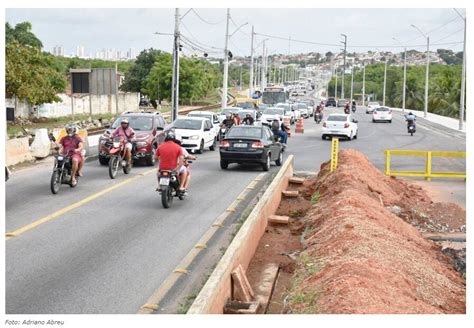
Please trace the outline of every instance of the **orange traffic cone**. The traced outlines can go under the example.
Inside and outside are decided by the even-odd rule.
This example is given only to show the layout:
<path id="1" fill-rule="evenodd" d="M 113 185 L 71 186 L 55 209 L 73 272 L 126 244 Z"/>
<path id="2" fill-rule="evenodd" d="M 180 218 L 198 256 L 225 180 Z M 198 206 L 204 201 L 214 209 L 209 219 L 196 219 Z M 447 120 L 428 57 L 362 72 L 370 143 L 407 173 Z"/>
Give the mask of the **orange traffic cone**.
<path id="1" fill-rule="evenodd" d="M 296 123 L 295 132 L 296 133 L 304 133 L 304 122 L 303 118 L 298 118 Z"/>

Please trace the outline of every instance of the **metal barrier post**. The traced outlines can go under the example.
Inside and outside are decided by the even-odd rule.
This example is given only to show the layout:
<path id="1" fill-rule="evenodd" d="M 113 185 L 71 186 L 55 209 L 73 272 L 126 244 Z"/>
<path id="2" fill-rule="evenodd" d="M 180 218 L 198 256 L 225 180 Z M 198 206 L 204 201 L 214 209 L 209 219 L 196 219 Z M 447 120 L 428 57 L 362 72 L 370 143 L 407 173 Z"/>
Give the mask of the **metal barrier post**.
<path id="1" fill-rule="evenodd" d="M 331 151 L 331 161 L 330 172 L 332 172 L 337 168 L 338 156 L 338 147 L 339 139 L 334 137 L 332 138 Z"/>
<path id="2" fill-rule="evenodd" d="M 385 173 L 386 175 L 390 175 L 390 161 L 391 159 L 390 152 L 391 151 L 387 150 L 385 152 L 386 157 L 385 168 Z"/>
<path id="3" fill-rule="evenodd" d="M 432 161 L 432 155 L 431 151 L 428 151 L 426 157 L 426 167 L 425 174 L 426 172 L 425 180 L 427 181 L 431 181 L 431 175 L 432 169 L 431 171 Z"/>

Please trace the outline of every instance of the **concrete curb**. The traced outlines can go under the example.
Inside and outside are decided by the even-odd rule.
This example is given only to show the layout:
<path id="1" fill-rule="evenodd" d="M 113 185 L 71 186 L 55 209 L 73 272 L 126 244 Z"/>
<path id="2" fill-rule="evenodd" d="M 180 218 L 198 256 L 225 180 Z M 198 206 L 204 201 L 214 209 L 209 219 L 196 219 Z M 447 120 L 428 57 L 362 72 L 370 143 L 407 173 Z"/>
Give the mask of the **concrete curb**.
<path id="1" fill-rule="evenodd" d="M 186 314 L 222 314 L 224 306 L 231 293 L 231 272 L 240 264 L 246 270 L 258 246 L 260 240 L 267 226 L 267 218 L 274 213 L 278 207 L 281 200 L 282 191 L 286 189 L 290 177 L 293 176 L 293 155 L 290 155 L 271 184 L 263 195 L 242 226 L 206 283 Z"/>

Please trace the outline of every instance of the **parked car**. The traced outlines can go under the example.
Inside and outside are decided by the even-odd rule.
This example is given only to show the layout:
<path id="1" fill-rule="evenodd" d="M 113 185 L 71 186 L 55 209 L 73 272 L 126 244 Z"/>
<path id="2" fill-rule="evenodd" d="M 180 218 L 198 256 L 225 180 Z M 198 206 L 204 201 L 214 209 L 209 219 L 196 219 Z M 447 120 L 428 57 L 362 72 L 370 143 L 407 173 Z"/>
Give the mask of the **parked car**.
<path id="1" fill-rule="evenodd" d="M 218 117 L 216 113 L 208 111 L 193 111 L 187 114 L 188 117 L 202 117 L 206 118 L 210 120 L 212 124 L 212 130 L 217 134 L 215 135 L 219 136 L 220 122 Z"/>
<path id="2" fill-rule="evenodd" d="M 322 128 L 322 139 L 324 140 L 328 137 L 334 136 L 339 137 L 345 137 L 349 139 L 356 139 L 358 134 L 358 121 L 352 118 L 351 114 L 336 114 L 332 113 L 334 114 L 330 114 L 324 122 Z"/>
<path id="3" fill-rule="evenodd" d="M 265 109 L 262 115 L 261 120 L 262 124 L 271 125 L 272 121 L 276 119 L 282 122 L 283 120 L 284 113 L 284 109 L 283 108 L 275 107 L 270 107 L 266 109 Z"/>
<path id="4" fill-rule="evenodd" d="M 372 115 L 372 122 L 383 121 L 388 121 L 390 124 L 392 121 L 392 112 L 390 108 L 386 107 L 377 107 L 379 108 L 375 108 Z"/>
<path id="5" fill-rule="evenodd" d="M 325 106 L 328 107 L 330 106 L 337 107 L 337 104 L 335 98 L 331 97 L 329 97 L 326 101 L 326 102 Z"/>
<path id="6" fill-rule="evenodd" d="M 109 159 L 109 155 L 108 151 L 112 143 L 110 136 L 115 129 L 120 126 L 121 119 L 125 117 L 129 119 L 129 125 L 135 132 L 135 144 L 133 161 L 144 159 L 147 165 L 152 166 L 155 164 L 154 157 L 154 153 L 160 142 L 160 136 L 166 125 L 166 122 L 160 113 L 144 111 L 145 112 L 125 112 L 120 115 L 109 128 L 105 130 L 103 135 L 99 137 L 98 148 L 98 157 L 100 165 L 108 165 Z"/>
<path id="7" fill-rule="evenodd" d="M 310 111 L 309 113 L 308 106 L 304 103 L 296 103 L 295 105 L 296 109 L 298 109 L 301 114 L 302 117 L 306 119 L 307 118 L 310 116 Z"/>
<path id="8" fill-rule="evenodd" d="M 243 163 L 253 163 L 260 164 L 265 172 L 270 169 L 271 161 L 275 161 L 277 166 L 282 165 L 283 159 L 283 148 L 280 142 L 275 141 L 273 133 L 269 127 L 263 125 L 258 127 L 252 126 L 235 126 L 231 128 L 224 139 L 220 143 L 220 165 L 222 169 L 227 169 L 229 164 L 234 163 L 242 164 Z"/>
<path id="9" fill-rule="evenodd" d="M 378 102 L 369 102 L 366 109 L 366 114 L 371 113 L 377 108 L 381 106 L 380 105 Z"/>
<path id="10" fill-rule="evenodd" d="M 179 117 L 171 123 L 171 128 L 174 128 L 175 132 L 182 137 L 182 147 L 191 152 L 203 153 L 204 149 L 208 147 L 211 151 L 215 150 L 217 143 L 217 135 L 213 128 L 212 122 L 208 119 L 203 117 Z"/>
<path id="11" fill-rule="evenodd" d="M 349 102 L 349 100 L 345 99 L 339 99 L 337 103 L 337 107 L 342 107 L 346 106 Z"/>

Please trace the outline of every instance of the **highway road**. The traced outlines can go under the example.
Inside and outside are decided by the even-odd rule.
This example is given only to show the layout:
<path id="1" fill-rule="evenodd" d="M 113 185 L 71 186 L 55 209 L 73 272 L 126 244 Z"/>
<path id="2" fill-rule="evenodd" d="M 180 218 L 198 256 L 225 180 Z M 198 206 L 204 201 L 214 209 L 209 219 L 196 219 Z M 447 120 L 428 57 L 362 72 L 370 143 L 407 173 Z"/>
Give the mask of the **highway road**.
<path id="1" fill-rule="evenodd" d="M 126 313 L 136 313 L 214 222 L 255 177 L 262 173 L 259 167 L 233 165 L 226 171 L 219 168 L 219 153 L 207 151 L 192 166 L 193 175 L 189 197 L 183 201 L 175 200 L 171 209 L 163 209 L 158 197 L 155 170 L 149 167 L 134 167 L 130 175 L 119 174 L 117 179 L 111 181 L 106 169 L 94 161 L 86 164 L 83 177 L 76 188 L 62 187 L 58 195 L 52 195 L 49 190 L 51 167 L 43 166 L 17 172 L 6 184 L 6 232 L 17 231 L 20 235 L 6 239 L 6 314 L 47 313 Z M 394 112 L 393 123 L 371 123 L 371 117 L 360 108 L 355 116 L 359 121 L 359 136 L 357 140 L 340 141 L 340 149 L 353 148 L 363 152 L 378 168 L 384 169 L 384 149 L 404 149 L 465 151 L 466 141 L 463 135 L 419 119 L 417 132 L 412 138 L 407 132 L 401 113 Z M 292 134 L 286 154 L 295 154 L 295 170 L 317 171 L 321 163 L 329 159 L 331 141 L 321 139 L 321 125 L 316 125 L 311 117 L 305 121 L 305 134 Z M 464 161 L 439 159 L 435 163 L 435 169 L 465 170 Z M 393 163 L 395 169 L 422 168 L 424 160 L 406 158 Z M 324 112 L 342 112 L 342 108 L 329 108 Z M 264 177 L 269 178 L 278 168 L 274 166 Z M 193 273 L 201 277 L 208 273 L 197 270 Z M 223 246 L 217 243 L 208 245 L 209 249 Z"/>

